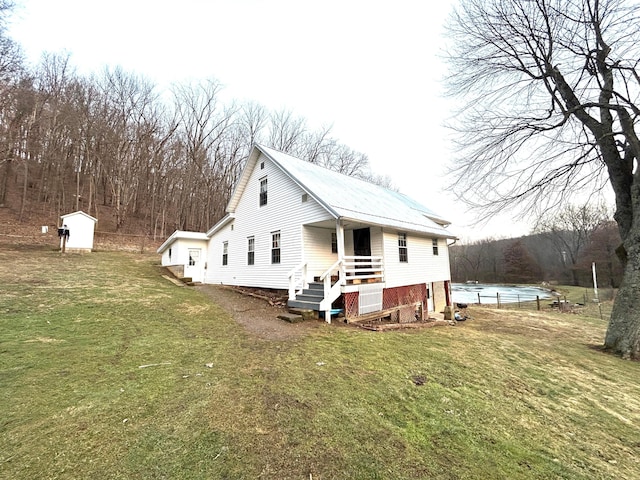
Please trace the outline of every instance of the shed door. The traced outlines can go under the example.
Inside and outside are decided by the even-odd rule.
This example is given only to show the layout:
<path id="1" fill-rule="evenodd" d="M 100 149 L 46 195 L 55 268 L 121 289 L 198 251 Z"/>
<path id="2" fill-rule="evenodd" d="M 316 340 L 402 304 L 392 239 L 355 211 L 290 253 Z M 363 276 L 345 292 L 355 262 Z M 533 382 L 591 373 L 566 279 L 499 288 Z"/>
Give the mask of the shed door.
<path id="1" fill-rule="evenodd" d="M 202 282 L 202 272 L 201 253 L 201 249 L 188 248 L 188 260 L 185 266 L 185 277 L 190 277 L 195 282 Z"/>

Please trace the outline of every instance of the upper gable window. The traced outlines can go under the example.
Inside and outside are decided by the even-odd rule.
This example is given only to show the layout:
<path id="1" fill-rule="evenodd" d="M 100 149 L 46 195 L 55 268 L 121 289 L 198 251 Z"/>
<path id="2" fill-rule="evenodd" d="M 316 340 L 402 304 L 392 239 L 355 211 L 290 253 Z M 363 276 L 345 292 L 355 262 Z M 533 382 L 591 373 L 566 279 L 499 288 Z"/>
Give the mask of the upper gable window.
<path id="1" fill-rule="evenodd" d="M 439 256 L 438 247 L 438 239 L 434 238 L 432 241 L 433 255 L 437 256 L 438 254 Z"/>
<path id="2" fill-rule="evenodd" d="M 259 205 L 263 206 L 267 204 L 267 194 L 268 190 L 267 183 L 267 177 L 264 177 L 260 179 L 260 184 Z"/>
<path id="3" fill-rule="evenodd" d="M 408 261 L 407 237 L 406 233 L 398 233 L 399 260 L 399 261 L 403 263 L 407 263 Z"/>

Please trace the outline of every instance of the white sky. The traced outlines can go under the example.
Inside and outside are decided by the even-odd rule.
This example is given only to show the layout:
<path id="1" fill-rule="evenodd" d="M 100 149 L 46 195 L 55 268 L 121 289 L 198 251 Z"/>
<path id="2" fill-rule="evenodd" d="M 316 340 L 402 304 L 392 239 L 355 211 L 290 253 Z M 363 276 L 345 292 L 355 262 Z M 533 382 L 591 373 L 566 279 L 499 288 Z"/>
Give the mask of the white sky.
<path id="1" fill-rule="evenodd" d="M 215 78 L 224 84 L 226 97 L 242 101 L 255 101 L 274 111 L 285 108 L 306 119 L 311 129 L 333 124 L 332 135 L 350 148 L 368 154 L 373 172 L 389 176 L 396 187 L 454 223 L 449 229 L 463 239 L 496 236 L 520 236 L 529 229 L 508 217 L 494 220 L 484 227 L 467 226 L 474 220 L 452 196 L 444 192 L 443 170 L 453 155 L 443 124 L 451 112 L 442 96 L 441 78 L 446 71 L 438 59 L 443 40 L 443 24 L 455 0 L 325 0 L 321 1 L 303 0 L 19 0 L 9 33 L 23 48 L 30 62 L 37 63 L 43 52 L 71 52 L 71 61 L 80 74 L 99 73 L 106 67 L 121 66 L 127 71 L 143 75 L 163 87 L 175 82 Z"/>

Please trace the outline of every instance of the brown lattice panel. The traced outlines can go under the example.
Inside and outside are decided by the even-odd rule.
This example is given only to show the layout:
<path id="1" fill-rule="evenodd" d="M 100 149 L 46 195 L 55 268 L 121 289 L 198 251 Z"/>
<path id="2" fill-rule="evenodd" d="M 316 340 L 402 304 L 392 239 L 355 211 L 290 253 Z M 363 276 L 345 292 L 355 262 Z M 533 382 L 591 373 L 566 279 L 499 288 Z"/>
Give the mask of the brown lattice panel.
<path id="1" fill-rule="evenodd" d="M 359 294 L 358 292 L 350 292 L 344 294 L 344 300 L 345 314 L 346 318 L 350 318 L 358 316 Z"/>
<path id="2" fill-rule="evenodd" d="M 381 316 L 381 314 L 389 315 L 392 310 L 398 310 L 396 321 L 407 322 L 415 321 L 415 304 L 422 303 L 422 311 L 425 308 L 427 291 L 426 284 L 417 284 L 413 285 L 384 289 L 383 292 L 383 303 L 381 312 L 373 312 L 365 316 L 374 318 Z M 359 315 L 359 292 L 350 292 L 344 294 L 344 303 L 345 315 L 347 319 L 364 319 L 364 316 Z M 401 311 L 397 309 L 404 306 L 408 307 Z"/>
<path id="3" fill-rule="evenodd" d="M 400 306 L 418 303 L 426 304 L 426 284 L 418 284 L 414 285 L 404 286 L 399 287 L 384 289 L 383 294 L 383 310 Z"/>

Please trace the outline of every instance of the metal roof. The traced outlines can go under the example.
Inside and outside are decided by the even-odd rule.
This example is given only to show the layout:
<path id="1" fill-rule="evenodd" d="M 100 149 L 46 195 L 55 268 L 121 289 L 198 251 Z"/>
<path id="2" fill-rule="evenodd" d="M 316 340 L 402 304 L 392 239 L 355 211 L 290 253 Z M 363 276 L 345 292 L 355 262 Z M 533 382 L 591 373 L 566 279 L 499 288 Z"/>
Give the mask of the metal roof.
<path id="1" fill-rule="evenodd" d="M 392 227 L 398 229 L 431 234 L 449 238 L 455 238 L 454 234 L 444 228 L 450 223 L 441 216 L 407 196 L 401 193 L 349 176 L 322 167 L 270 148 L 258 145 L 255 147 L 260 150 L 278 166 L 296 183 L 329 211 L 333 216 L 369 224 Z M 258 155 L 251 155 L 250 159 L 255 166 Z M 253 169 L 248 163 L 247 168 Z"/>

